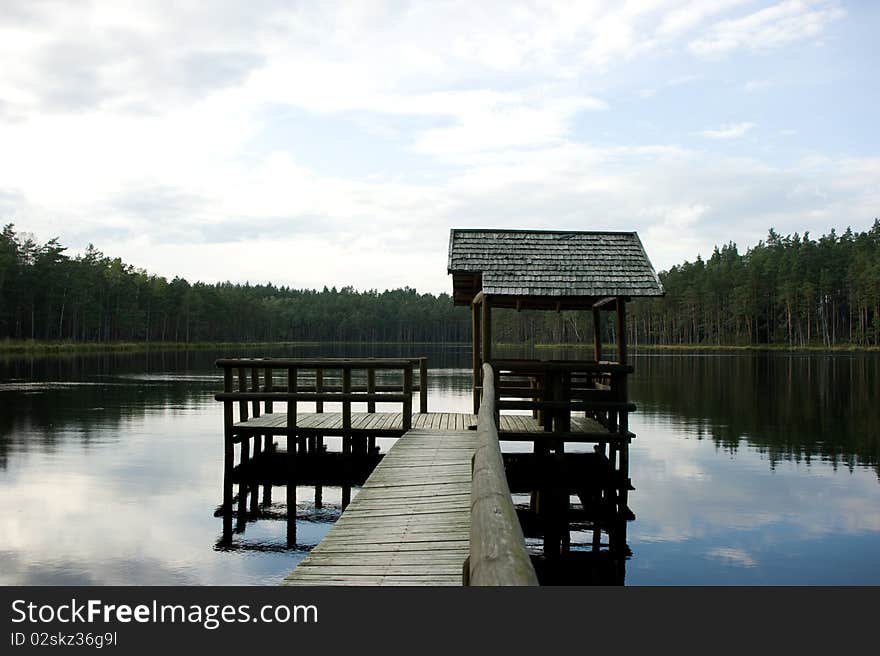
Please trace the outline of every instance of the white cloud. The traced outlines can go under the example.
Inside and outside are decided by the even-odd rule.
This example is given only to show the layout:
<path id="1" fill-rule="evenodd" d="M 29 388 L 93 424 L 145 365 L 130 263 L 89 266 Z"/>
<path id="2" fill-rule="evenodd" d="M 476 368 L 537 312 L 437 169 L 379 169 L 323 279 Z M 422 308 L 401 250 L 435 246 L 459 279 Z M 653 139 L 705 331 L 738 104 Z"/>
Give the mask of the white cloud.
<path id="1" fill-rule="evenodd" d="M 818 37 L 830 23 L 844 17 L 845 11 L 834 3 L 805 0 L 786 0 L 742 17 L 723 19 L 710 26 L 704 35 L 691 41 L 688 46 L 694 54 L 706 57 L 722 55 L 739 48 L 761 51 L 777 48 L 792 42 Z"/>
<path id="2" fill-rule="evenodd" d="M 707 138 L 714 139 L 729 139 L 738 138 L 743 136 L 756 126 L 750 122 L 742 122 L 740 123 L 726 124 L 714 129 L 703 130 L 699 134 Z"/>
<path id="3" fill-rule="evenodd" d="M 709 558 L 720 560 L 726 563 L 740 567 L 747 567 L 749 568 L 756 567 L 758 564 L 754 557 L 749 554 L 746 550 L 740 548 L 726 547 L 718 547 L 709 550 L 706 554 Z"/>

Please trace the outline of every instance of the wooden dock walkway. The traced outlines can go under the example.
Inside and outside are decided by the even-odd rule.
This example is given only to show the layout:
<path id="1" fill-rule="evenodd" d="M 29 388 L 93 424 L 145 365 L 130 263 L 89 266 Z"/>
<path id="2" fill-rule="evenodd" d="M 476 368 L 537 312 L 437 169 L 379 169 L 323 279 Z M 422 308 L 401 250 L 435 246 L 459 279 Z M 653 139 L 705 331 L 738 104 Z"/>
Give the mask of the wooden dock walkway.
<path id="1" fill-rule="evenodd" d="M 467 430 L 417 429 L 406 432 L 392 447 L 327 535 L 284 581 L 285 585 L 423 585 L 453 586 L 462 584 L 462 568 L 469 554 L 471 475 L 471 460 L 476 443 L 476 432 Z"/>

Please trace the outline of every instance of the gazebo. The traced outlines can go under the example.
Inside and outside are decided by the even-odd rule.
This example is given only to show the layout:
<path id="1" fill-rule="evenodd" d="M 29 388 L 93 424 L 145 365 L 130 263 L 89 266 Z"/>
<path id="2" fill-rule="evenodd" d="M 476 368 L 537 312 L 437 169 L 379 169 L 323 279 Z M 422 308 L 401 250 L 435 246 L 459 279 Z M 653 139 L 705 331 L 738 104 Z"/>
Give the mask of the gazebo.
<path id="1" fill-rule="evenodd" d="M 453 229 L 450 234 L 448 268 L 453 280 L 453 297 L 455 305 L 470 305 L 472 313 L 474 385 L 479 389 L 481 364 L 492 360 L 491 331 L 491 310 L 497 308 L 556 310 L 576 310 L 592 312 L 594 329 L 594 362 L 602 360 L 600 311 L 615 311 L 616 320 L 617 362 L 626 363 L 626 303 L 632 298 L 664 295 L 662 286 L 636 232 L 559 231 L 473 229 Z M 479 401 L 475 394 L 475 413 Z"/>
<path id="2" fill-rule="evenodd" d="M 585 514 L 591 507 L 594 528 L 601 525 L 595 518 L 601 516 L 612 544 L 626 542 L 613 536 L 625 535 L 625 520 L 634 518 L 626 503 L 630 488 L 628 446 L 634 435 L 628 431 L 628 413 L 636 408 L 628 400 L 626 379 L 632 368 L 627 361 L 626 304 L 633 298 L 663 296 L 664 290 L 636 232 L 503 230 L 495 229 L 452 229 L 449 242 L 448 271 L 452 275 L 454 303 L 471 307 L 473 340 L 474 412 L 481 403 L 483 363 L 490 364 L 495 377 L 496 407 L 500 410 L 531 410 L 534 422 L 522 422 L 522 432 L 498 430 L 501 440 L 533 441 L 534 447 L 530 468 L 539 473 L 533 478 L 532 508 L 542 529 L 546 555 L 566 548 L 568 533 L 560 528 L 571 514 L 568 508 L 569 493 L 574 490 L 581 498 Z M 593 356 L 575 360 L 508 360 L 492 357 L 492 310 L 497 308 L 587 312 L 593 316 Z M 615 360 L 603 359 L 602 312 L 614 313 Z M 594 454 L 565 454 L 566 442 L 595 442 Z M 509 454 L 508 478 L 514 475 L 516 454 Z M 596 544 L 599 529 L 593 528 Z"/>

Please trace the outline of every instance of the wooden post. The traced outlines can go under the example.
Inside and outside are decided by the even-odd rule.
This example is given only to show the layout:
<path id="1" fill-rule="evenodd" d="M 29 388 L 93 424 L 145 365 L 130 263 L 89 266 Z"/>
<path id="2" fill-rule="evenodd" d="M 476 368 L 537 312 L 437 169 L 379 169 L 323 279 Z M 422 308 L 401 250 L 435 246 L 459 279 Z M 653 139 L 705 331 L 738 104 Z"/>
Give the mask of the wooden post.
<path id="1" fill-rule="evenodd" d="M 626 364 L 627 358 L 626 327 L 626 320 L 625 303 L 622 298 L 618 297 L 616 304 L 616 337 L 618 352 L 618 362 L 622 364 Z"/>
<path id="2" fill-rule="evenodd" d="M 239 478 L 238 495 L 237 516 L 235 526 L 235 530 L 237 533 L 241 533 L 245 531 L 247 520 L 247 509 L 248 483 L 246 479 Z"/>
<path id="3" fill-rule="evenodd" d="M 421 357 L 419 360 L 419 379 L 420 407 L 419 412 L 423 414 L 428 413 L 428 375 L 427 358 Z"/>
<path id="4" fill-rule="evenodd" d="M 375 385 L 375 369 L 371 367 L 367 369 L 367 391 L 370 396 L 376 393 Z M 375 400 L 370 399 L 367 403 L 367 413 L 376 413 L 376 405 Z"/>
<path id="5" fill-rule="evenodd" d="M 291 398 L 287 403 L 287 485 L 286 494 L 287 516 L 287 544 L 292 548 L 296 543 L 296 473 L 295 469 L 296 451 L 295 441 L 297 418 L 297 402 Z M 287 389 L 289 394 L 295 394 L 297 390 L 297 369 L 293 367 L 288 367 L 287 374 Z"/>
<path id="6" fill-rule="evenodd" d="M 342 438 L 342 453 L 346 455 L 351 455 L 352 448 L 350 431 L 351 415 L 351 402 L 342 400 L 342 421 L 343 425 Z M 343 368 L 342 373 L 342 394 L 348 394 L 351 392 L 351 368 Z M 350 485 L 342 485 L 342 506 L 343 510 L 347 507 L 350 502 L 351 489 Z"/>
<path id="7" fill-rule="evenodd" d="M 350 448 L 351 409 L 351 401 L 343 399 L 342 404 L 343 439 L 348 442 Z M 351 369 L 347 367 L 342 370 L 342 394 L 347 395 L 351 393 Z"/>
<path id="8" fill-rule="evenodd" d="M 317 432 L 313 437 L 313 453 L 318 454 L 323 453 L 323 435 Z M 315 388 L 317 394 L 323 392 L 323 369 L 319 367 L 315 371 Z M 322 485 L 315 484 L 315 507 L 319 509 L 323 507 L 322 496 Z M 319 414 L 323 413 L 323 401 L 316 401 L 315 406 L 315 411 Z"/>
<path id="9" fill-rule="evenodd" d="M 480 350 L 481 342 L 480 327 L 481 329 L 481 306 L 476 303 L 471 304 L 472 324 L 472 356 L 473 378 L 473 402 L 474 414 L 478 414 L 480 405 L 481 367 L 482 363 Z"/>
<path id="10" fill-rule="evenodd" d="M 617 500 L 618 504 L 617 511 L 620 513 L 624 512 L 628 503 L 629 471 L 629 440 L 621 440 L 619 444 L 619 448 L 617 452 L 617 465 L 615 473 L 617 477 Z M 617 316 L 616 321 L 618 352 L 618 360 L 622 365 L 628 361 L 625 301 L 618 297 L 617 302 Z M 617 399 L 625 403 L 628 399 L 628 375 L 625 371 L 619 375 Z M 622 435 L 628 432 L 628 413 L 624 408 L 618 412 L 617 423 L 617 430 Z"/>
<path id="11" fill-rule="evenodd" d="M 491 361 L 492 337 L 491 310 L 490 300 L 488 296 L 484 296 L 482 315 L 482 359 L 485 364 Z"/>
<path id="12" fill-rule="evenodd" d="M 317 367 L 315 376 L 316 382 L 316 392 L 320 394 L 323 390 L 323 369 Z M 323 413 L 323 401 L 316 401 L 316 413 Z"/>
<path id="13" fill-rule="evenodd" d="M 501 421 L 500 409 L 498 407 L 498 403 L 500 400 L 501 395 L 500 390 L 500 371 L 493 368 L 493 388 L 494 398 L 493 400 L 495 409 L 494 418 L 496 428 L 500 427 Z"/>
<path id="14" fill-rule="evenodd" d="M 287 418 L 288 440 L 288 450 L 291 450 L 294 436 L 295 437 L 297 421 L 297 404 L 296 400 L 291 399 L 287 401 Z M 297 392 L 297 369 L 294 367 L 288 367 L 287 384 L 288 394 L 294 394 Z"/>
<path id="15" fill-rule="evenodd" d="M 593 308 L 592 312 L 593 316 L 594 342 L 594 358 L 597 363 L 601 361 L 602 351 L 601 316 L 599 308 Z"/>
<path id="16" fill-rule="evenodd" d="M 233 487 L 232 476 L 234 464 L 234 411 L 233 402 L 226 400 L 224 404 L 224 471 L 223 494 L 223 505 L 224 513 L 232 513 L 232 493 Z M 231 393 L 233 389 L 232 370 L 228 367 L 224 367 L 224 392 Z"/>
<path id="17" fill-rule="evenodd" d="M 571 403 L 571 372 L 563 371 L 558 374 L 560 378 L 559 400 L 567 403 Z M 557 417 L 557 421 L 554 427 L 557 432 L 569 432 L 571 429 L 571 412 L 570 408 L 560 409 Z M 560 445 L 564 445 L 564 441 L 560 439 Z"/>
<path id="18" fill-rule="evenodd" d="M 367 393 L 372 396 L 376 393 L 376 372 L 374 368 L 370 367 L 367 371 Z M 371 453 L 375 446 L 375 436 L 371 435 L 366 437 L 366 442 L 365 449 L 367 453 Z M 376 413 L 376 401 L 371 399 L 367 403 L 367 413 Z"/>
<path id="19" fill-rule="evenodd" d="M 342 400 L 342 421 L 343 425 L 342 438 L 342 452 L 346 455 L 351 455 L 352 447 L 350 431 L 351 419 L 351 405 L 350 401 Z M 351 368 L 343 368 L 342 373 L 342 394 L 349 394 L 351 391 Z M 345 510 L 349 504 L 351 499 L 351 485 L 344 484 L 342 487 L 342 497 L 341 501 L 342 509 Z"/>
<path id="20" fill-rule="evenodd" d="M 258 471 L 256 468 L 252 471 L 254 476 L 250 490 L 250 511 L 254 516 L 257 514 L 259 506 L 259 486 Z"/>
<path id="21" fill-rule="evenodd" d="M 410 430 L 412 423 L 412 417 L 413 371 L 411 366 L 407 365 L 404 369 L 403 375 L 404 375 L 403 389 L 404 397 L 402 414 L 403 426 L 404 431 Z"/>
<path id="22" fill-rule="evenodd" d="M 265 367 L 264 372 L 264 388 L 266 392 L 273 392 L 273 371 L 271 367 Z M 273 401 L 266 399 L 264 407 L 265 413 L 268 414 L 273 413 Z"/>
<path id="23" fill-rule="evenodd" d="M 251 368 L 251 392 L 259 392 L 260 384 L 260 373 L 258 367 L 255 366 Z M 253 454 L 254 459 L 262 453 L 265 441 L 264 436 L 260 434 L 254 435 Z M 251 508 L 252 512 L 256 512 L 258 504 L 258 481 L 255 480 L 252 490 Z M 261 409 L 259 400 L 252 401 L 252 416 L 258 419 L 261 415 Z"/>
<path id="24" fill-rule="evenodd" d="M 259 371 L 257 367 L 253 367 L 251 370 L 251 391 L 255 392 L 259 392 Z M 260 403 L 257 399 L 252 402 L 252 416 L 256 418 L 260 417 Z"/>
<path id="25" fill-rule="evenodd" d="M 295 462 L 296 456 L 295 449 L 289 444 L 286 456 L 287 464 L 287 482 L 286 495 L 287 517 L 287 544 L 290 548 L 296 545 L 296 517 L 297 513 L 296 494 L 296 477 Z"/>
<path id="26" fill-rule="evenodd" d="M 238 382 L 239 392 L 246 392 L 246 386 L 247 380 L 244 367 L 238 367 Z M 239 401 L 240 422 L 244 422 L 248 420 L 248 406 L 246 401 Z"/>

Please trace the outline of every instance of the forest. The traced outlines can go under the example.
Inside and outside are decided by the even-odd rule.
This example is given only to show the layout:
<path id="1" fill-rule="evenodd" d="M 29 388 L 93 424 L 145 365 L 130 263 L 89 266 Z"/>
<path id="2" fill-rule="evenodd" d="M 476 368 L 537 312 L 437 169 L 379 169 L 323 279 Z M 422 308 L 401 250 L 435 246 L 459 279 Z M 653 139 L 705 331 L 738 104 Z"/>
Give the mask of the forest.
<path id="1" fill-rule="evenodd" d="M 240 342 L 310 341 L 454 343 L 470 341 L 470 321 L 467 309 L 453 306 L 450 295 L 421 293 L 409 287 L 385 291 L 325 288 L 320 291 L 268 284 L 191 282 L 179 277 L 169 280 L 108 256 L 90 245 L 84 253 L 71 256 L 57 238 L 41 243 L 7 223 L 0 236 L 0 339 L 87 342 Z M 848 229 L 840 236 L 833 230 L 815 240 L 808 233 L 783 236 L 770 229 L 768 237 L 742 254 L 734 242 L 715 249 L 711 257 L 681 264 L 659 274 L 667 295 L 661 298 L 636 300 L 628 305 L 630 343 L 636 345 L 771 345 L 802 346 L 880 345 L 880 219 L 870 229 L 860 233 Z M 500 311 L 493 320 L 495 341 L 514 343 L 576 343 L 592 341 L 592 319 L 584 313 Z"/>

